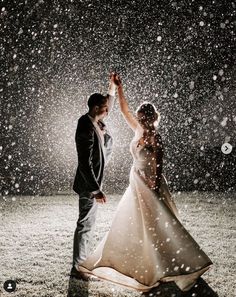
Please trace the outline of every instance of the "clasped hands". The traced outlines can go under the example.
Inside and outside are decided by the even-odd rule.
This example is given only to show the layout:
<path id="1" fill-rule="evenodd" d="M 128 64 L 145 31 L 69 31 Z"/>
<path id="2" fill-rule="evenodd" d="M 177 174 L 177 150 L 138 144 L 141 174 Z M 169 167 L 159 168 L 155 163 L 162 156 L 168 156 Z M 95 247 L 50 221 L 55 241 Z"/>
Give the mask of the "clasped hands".
<path id="1" fill-rule="evenodd" d="M 111 82 L 115 84 L 117 87 L 121 86 L 121 80 L 119 76 L 116 72 L 112 72 L 109 77 Z"/>

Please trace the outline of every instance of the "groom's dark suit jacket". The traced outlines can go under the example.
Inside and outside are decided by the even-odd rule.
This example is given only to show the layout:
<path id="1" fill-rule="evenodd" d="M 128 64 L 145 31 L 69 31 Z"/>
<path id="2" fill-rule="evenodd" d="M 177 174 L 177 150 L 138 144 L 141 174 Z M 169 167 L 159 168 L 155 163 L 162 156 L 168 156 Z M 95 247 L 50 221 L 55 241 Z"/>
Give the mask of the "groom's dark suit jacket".
<path id="1" fill-rule="evenodd" d="M 80 195 L 83 193 L 91 193 L 99 191 L 102 183 L 105 163 L 111 153 L 112 147 L 112 138 L 110 134 L 105 129 L 104 140 L 104 147 L 102 144 L 100 136 L 90 118 L 87 113 L 79 118 L 75 137 L 78 159 L 78 165 L 74 182 L 73 190 Z M 100 125 L 105 128 L 105 124 L 100 120 Z"/>

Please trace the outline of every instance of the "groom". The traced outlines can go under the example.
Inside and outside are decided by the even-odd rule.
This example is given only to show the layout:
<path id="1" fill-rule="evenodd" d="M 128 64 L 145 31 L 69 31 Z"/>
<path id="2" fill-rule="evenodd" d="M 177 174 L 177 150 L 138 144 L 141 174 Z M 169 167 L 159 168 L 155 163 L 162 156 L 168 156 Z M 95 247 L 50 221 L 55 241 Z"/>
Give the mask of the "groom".
<path id="1" fill-rule="evenodd" d="M 105 203 L 107 199 L 102 190 L 102 184 L 104 168 L 108 161 L 112 148 L 112 138 L 106 129 L 103 119 L 109 114 L 113 106 L 116 86 L 114 83 L 114 76 L 113 73 L 110 77 L 109 89 L 107 96 L 97 93 L 91 95 L 88 100 L 88 104 L 89 112 L 79 118 L 75 137 L 78 159 L 78 166 L 74 182 L 73 189 L 79 196 L 79 216 L 76 229 L 74 234 L 73 253 L 73 264 L 70 275 L 72 277 L 86 281 L 95 280 L 93 277 L 80 271 L 78 267 L 87 258 L 89 240 L 92 228 L 94 226 L 97 212 L 98 203 Z"/>

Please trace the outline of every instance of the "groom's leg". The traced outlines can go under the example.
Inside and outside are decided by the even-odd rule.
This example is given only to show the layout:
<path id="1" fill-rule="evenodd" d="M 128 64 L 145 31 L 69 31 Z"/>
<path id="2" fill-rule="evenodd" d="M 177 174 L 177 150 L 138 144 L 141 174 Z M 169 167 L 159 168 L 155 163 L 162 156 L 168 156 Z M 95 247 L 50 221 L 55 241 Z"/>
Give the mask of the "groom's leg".
<path id="1" fill-rule="evenodd" d="M 76 266 L 80 264 L 86 259 L 88 251 L 88 246 L 89 240 L 91 233 L 92 227 L 94 226 L 96 218 L 97 209 L 98 205 L 97 204 L 96 199 L 92 198 L 90 193 L 85 193 L 79 196 L 79 218 L 77 222 L 77 226 L 74 234 L 73 253 L 73 266 Z"/>

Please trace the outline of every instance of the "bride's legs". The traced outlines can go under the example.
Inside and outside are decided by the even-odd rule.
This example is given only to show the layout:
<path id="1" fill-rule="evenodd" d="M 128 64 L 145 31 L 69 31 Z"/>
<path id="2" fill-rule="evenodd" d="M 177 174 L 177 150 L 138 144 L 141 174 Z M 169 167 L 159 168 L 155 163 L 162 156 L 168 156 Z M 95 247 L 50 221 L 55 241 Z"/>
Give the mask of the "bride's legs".
<path id="1" fill-rule="evenodd" d="M 97 210 L 97 204 L 96 199 L 91 198 L 91 197 L 90 193 L 85 193 L 87 194 L 80 195 L 79 202 L 79 217 L 77 222 L 77 226 L 74 234 L 73 253 L 73 266 L 77 267 L 86 259 L 88 251 L 88 245 L 92 229 L 95 223 Z"/>

